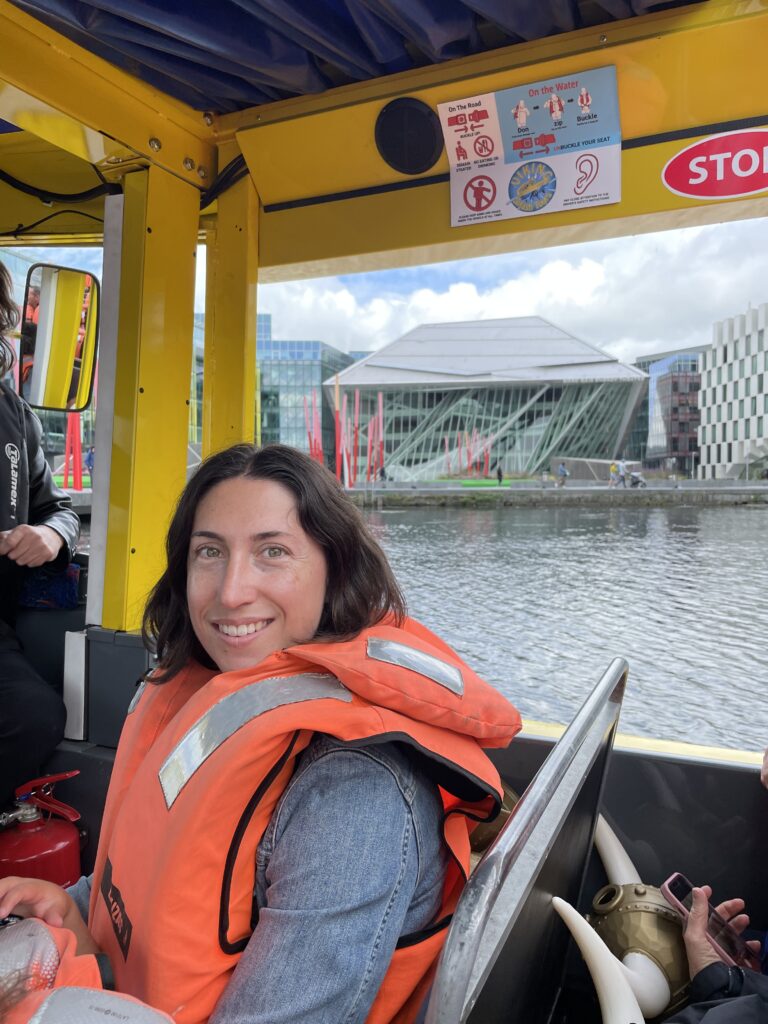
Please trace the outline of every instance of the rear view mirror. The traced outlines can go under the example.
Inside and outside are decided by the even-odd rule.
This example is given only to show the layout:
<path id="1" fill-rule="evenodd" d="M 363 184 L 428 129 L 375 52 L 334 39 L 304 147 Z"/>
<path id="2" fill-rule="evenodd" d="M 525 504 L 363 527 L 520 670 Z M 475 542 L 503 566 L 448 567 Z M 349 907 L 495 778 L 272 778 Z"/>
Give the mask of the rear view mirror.
<path id="1" fill-rule="evenodd" d="M 19 368 L 21 394 L 30 405 L 39 408 L 77 412 L 87 408 L 91 398 L 97 342 L 99 309 L 99 281 L 89 272 L 37 263 L 31 267 L 27 276 L 21 331 Z"/>

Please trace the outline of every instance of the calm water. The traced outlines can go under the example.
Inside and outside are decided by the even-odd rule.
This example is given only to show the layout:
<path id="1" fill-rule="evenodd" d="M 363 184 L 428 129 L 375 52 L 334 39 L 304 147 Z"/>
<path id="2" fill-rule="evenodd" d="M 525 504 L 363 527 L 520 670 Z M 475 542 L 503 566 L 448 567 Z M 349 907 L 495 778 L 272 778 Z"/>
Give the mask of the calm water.
<path id="1" fill-rule="evenodd" d="M 568 722 L 614 655 L 625 656 L 631 668 L 620 726 L 624 732 L 755 750 L 768 746 L 768 508 L 597 510 L 561 509 L 446 510 L 442 509 L 387 510 L 371 513 L 369 518 L 398 575 L 412 614 L 444 637 L 480 673 L 514 701 L 525 716 L 552 721 Z"/>

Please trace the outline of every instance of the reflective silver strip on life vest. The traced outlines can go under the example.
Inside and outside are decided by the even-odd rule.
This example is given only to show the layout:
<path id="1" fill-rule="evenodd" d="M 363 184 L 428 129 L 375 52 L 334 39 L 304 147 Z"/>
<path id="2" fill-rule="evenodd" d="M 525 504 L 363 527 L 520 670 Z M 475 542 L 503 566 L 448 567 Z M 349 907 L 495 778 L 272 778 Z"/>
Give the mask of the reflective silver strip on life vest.
<path id="1" fill-rule="evenodd" d="M 25 977 L 29 976 L 36 988 L 43 988 L 52 986 L 58 971 L 60 959 L 57 947 L 48 929 L 42 922 L 32 919 L 26 919 L 0 928 L 0 989 L 4 978 L 10 979 L 14 976 Z"/>
<path id="2" fill-rule="evenodd" d="M 321 699 L 332 699 L 349 702 L 353 699 L 351 694 L 332 674 L 305 673 L 293 676 L 270 678 L 249 685 L 225 697 L 207 711 L 183 737 L 160 768 L 159 777 L 168 810 L 183 788 L 209 756 L 238 730 L 264 713 L 285 705 Z"/>
<path id="3" fill-rule="evenodd" d="M 131 714 L 137 705 L 146 687 L 147 683 L 146 679 L 142 680 L 127 709 L 127 714 Z"/>
<path id="4" fill-rule="evenodd" d="M 119 1021 L 128 1024 L 167 1024 L 168 1019 L 166 1015 L 143 1004 L 132 1001 L 112 992 L 78 987 L 61 987 L 52 991 L 30 1018 L 29 1024 L 104 1024 L 108 1021 Z"/>
<path id="5" fill-rule="evenodd" d="M 415 648 L 390 640 L 372 637 L 367 640 L 367 656 L 375 660 L 406 668 L 425 676 L 459 696 L 463 696 L 464 686 L 462 674 L 459 668 Z"/>

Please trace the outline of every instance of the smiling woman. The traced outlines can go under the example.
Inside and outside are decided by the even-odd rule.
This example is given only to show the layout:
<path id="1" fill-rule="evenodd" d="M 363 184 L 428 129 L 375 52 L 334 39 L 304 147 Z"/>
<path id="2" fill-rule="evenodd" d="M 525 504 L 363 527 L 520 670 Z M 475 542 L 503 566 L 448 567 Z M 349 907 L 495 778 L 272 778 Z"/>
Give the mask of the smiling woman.
<path id="1" fill-rule="evenodd" d="M 406 615 L 403 598 L 385 557 L 357 510 L 328 471 L 293 448 L 240 445 L 208 458 L 188 484 L 174 513 L 167 540 L 167 566 L 148 603 L 143 630 L 156 643 L 159 665 L 134 700 L 122 734 L 108 794 L 94 876 L 73 888 L 61 916 L 89 902 L 89 928 L 98 947 L 109 955 L 119 989 L 171 1014 L 177 1024 L 252 1024 L 415 1021 L 423 1005 L 449 921 L 469 871 L 469 835 L 475 821 L 495 818 L 501 799 L 500 779 L 482 747 L 507 745 L 520 727 L 519 713 L 436 636 Z M 32 898 L 24 882 L 27 906 L 44 906 L 47 890 Z"/>

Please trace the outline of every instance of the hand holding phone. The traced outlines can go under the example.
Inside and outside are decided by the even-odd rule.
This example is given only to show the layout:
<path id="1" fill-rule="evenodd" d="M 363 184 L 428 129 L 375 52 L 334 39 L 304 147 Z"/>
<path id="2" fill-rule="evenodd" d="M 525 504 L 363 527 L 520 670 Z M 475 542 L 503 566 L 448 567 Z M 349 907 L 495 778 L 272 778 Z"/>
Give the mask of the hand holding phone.
<path id="1" fill-rule="evenodd" d="M 728 921 L 707 901 L 707 922 L 704 937 L 720 959 L 730 966 L 739 966 L 760 971 L 759 959 L 735 927 Z M 690 916 L 693 906 L 692 884 L 683 874 L 675 873 L 662 884 L 661 890 L 666 899 L 678 912 L 685 921 Z M 687 937 L 686 946 L 691 960 L 691 942 Z M 749 921 L 743 914 L 742 928 Z M 710 958 L 702 955 L 697 958 L 704 961 Z M 710 891 L 707 886 L 704 891 L 705 898 Z M 742 915 L 737 913 L 733 920 L 738 920 Z M 742 901 L 731 901 L 736 903 L 737 910 Z"/>

